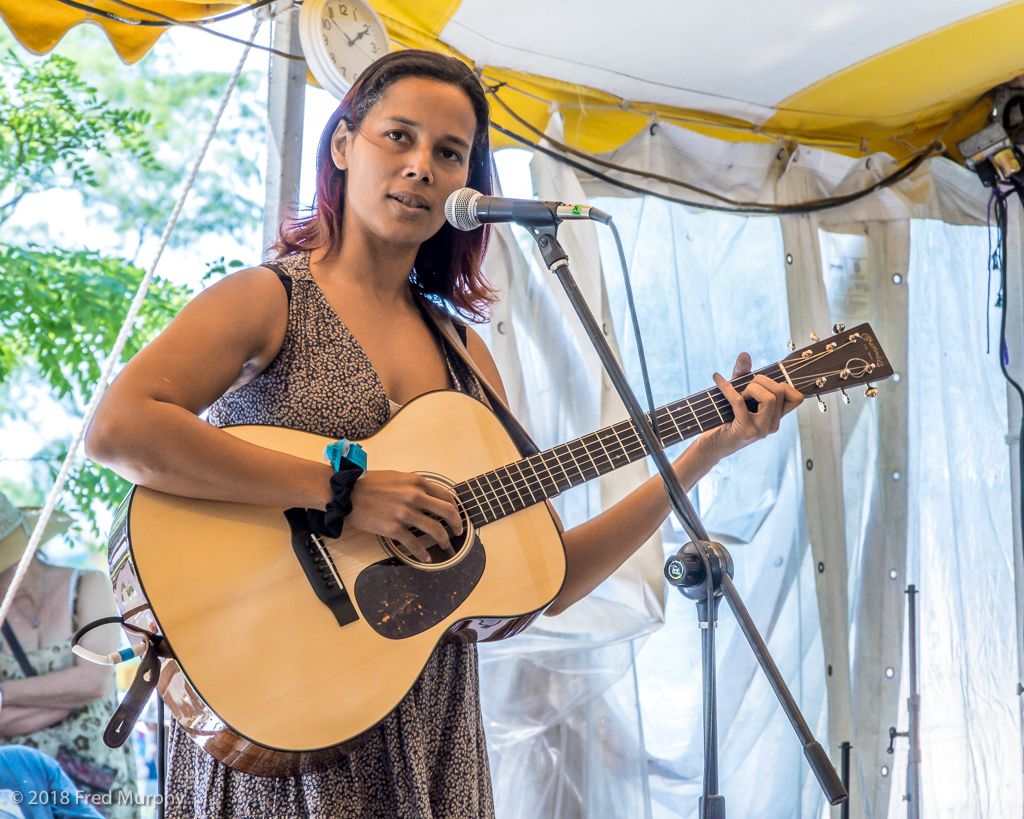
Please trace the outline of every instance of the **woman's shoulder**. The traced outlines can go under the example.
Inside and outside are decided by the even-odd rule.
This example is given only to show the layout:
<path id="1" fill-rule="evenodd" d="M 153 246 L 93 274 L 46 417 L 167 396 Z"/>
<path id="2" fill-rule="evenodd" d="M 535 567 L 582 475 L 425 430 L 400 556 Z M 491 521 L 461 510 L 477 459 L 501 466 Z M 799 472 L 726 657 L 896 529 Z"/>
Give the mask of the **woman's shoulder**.
<path id="1" fill-rule="evenodd" d="M 71 590 L 71 598 L 72 624 L 75 629 L 104 617 L 118 616 L 118 611 L 109 577 L 104 571 L 86 569 L 77 572 L 72 581 L 78 587 Z M 112 645 L 118 640 L 115 629 L 101 629 L 96 639 Z M 117 650 L 115 646 L 109 650 Z"/>
<path id="2" fill-rule="evenodd" d="M 239 323 L 242 329 L 254 330 L 268 327 L 267 322 L 284 321 L 290 292 L 287 276 L 283 277 L 270 266 L 261 264 L 230 273 L 204 289 L 182 310 L 178 318 L 197 319 L 208 326 L 211 319 L 216 319 L 220 327 L 229 328 Z"/>
<path id="3" fill-rule="evenodd" d="M 498 368 L 489 348 L 480 335 L 469 325 L 465 325 L 467 337 L 465 342 L 467 350 L 477 366 L 487 379 L 490 385 L 504 402 L 509 402 Z"/>

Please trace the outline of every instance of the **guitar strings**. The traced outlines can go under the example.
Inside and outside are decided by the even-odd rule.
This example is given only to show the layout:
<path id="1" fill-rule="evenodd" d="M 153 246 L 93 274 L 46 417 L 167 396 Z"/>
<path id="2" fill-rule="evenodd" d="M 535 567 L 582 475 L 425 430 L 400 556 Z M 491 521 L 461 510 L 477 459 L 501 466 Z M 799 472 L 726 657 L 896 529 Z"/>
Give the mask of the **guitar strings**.
<path id="1" fill-rule="evenodd" d="M 556 492 L 562 491 L 559 480 L 551 470 L 547 457 L 552 457 L 568 488 L 575 485 L 566 468 L 566 455 L 584 482 L 602 473 L 594 458 L 602 452 L 613 468 L 629 463 L 646 452 L 642 443 L 629 438 L 630 452 L 622 443 L 623 436 L 638 436 L 630 422 L 624 422 L 624 428 L 619 432 L 617 424 L 582 437 L 575 442 L 561 445 L 515 464 L 504 466 L 465 482 L 465 487 L 474 503 L 474 511 L 483 513 L 484 502 L 493 514 L 495 500 L 502 515 L 506 513 L 499 494 L 500 490 L 514 489 L 523 507 L 537 502 L 530 477 L 523 472 L 524 466 L 529 466 L 543 498 L 548 496 L 538 465 L 543 467 Z M 695 404 L 689 397 L 658 410 L 659 425 L 663 414 L 675 427 L 681 441 L 687 438 L 691 431 L 687 418 L 684 422 L 685 430 L 681 430 L 676 416 L 680 412 L 690 411 L 700 430 L 704 431 L 703 420 L 713 420 L 714 416 L 705 410 L 709 402 L 722 424 L 726 422 L 724 413 L 732 415 L 731 405 L 719 389 L 711 388 Z M 853 333 L 846 342 L 807 356 L 789 360 L 790 372 L 796 373 L 824 357 L 834 354 L 856 342 L 861 336 Z M 776 373 L 785 374 L 780 364 L 776 363 L 735 379 L 732 383 L 737 390 L 743 390 L 757 374 L 763 374 L 782 384 Z M 627 459 L 619 465 L 608 451 L 603 436 L 610 432 L 613 443 L 618 443 Z M 843 371 L 834 371 L 810 376 L 797 376 L 796 380 L 803 385 Z M 577 452 L 581 447 L 590 463 L 589 469 L 595 473 L 588 477 L 581 467 Z M 529 493 L 530 501 L 525 503 L 521 487 Z M 518 511 L 510 496 L 509 503 L 513 511 Z M 512 467 L 518 471 L 520 480 L 512 475 Z M 497 481 L 498 489 L 494 489 L 491 474 Z M 506 479 L 497 473 L 505 469 Z M 482 495 L 469 484 L 473 481 Z"/>
<path id="2" fill-rule="evenodd" d="M 603 454 L 611 468 L 618 468 L 642 457 L 647 451 L 630 421 L 626 421 L 584 436 L 575 441 L 560 445 L 514 464 L 506 465 L 466 481 L 455 487 L 467 516 L 474 517 L 474 524 L 481 525 L 539 502 L 533 487 L 538 487 L 541 500 L 603 474 L 596 459 Z M 688 398 L 658 409 L 659 426 L 663 417 L 674 426 L 680 441 L 696 433 L 688 422 L 687 411 L 694 417 L 699 431 L 704 431 L 703 421 L 712 420 L 718 415 L 720 424 L 727 422 L 724 413 L 732 415 L 732 406 L 719 388 L 708 389 L 696 403 Z M 824 356 L 830 355 L 853 343 L 853 339 L 841 346 L 809 356 L 789 360 L 789 370 L 794 384 L 808 385 L 823 377 L 843 374 L 848 368 L 810 375 L 793 375 Z M 740 392 L 760 373 L 780 383 L 785 382 L 775 375 L 783 370 L 778 363 L 740 377 L 730 383 Z M 611 443 L 617 444 L 622 453 L 613 455 L 609 451 L 603 436 L 611 432 Z M 550 494 L 546 488 L 544 475 L 537 469 L 542 467 L 555 492 Z M 569 462 L 576 470 L 581 480 L 573 479 L 567 469 Z M 677 417 L 681 413 L 684 417 L 682 430 Z M 666 438 L 668 445 L 676 442 L 669 434 Z M 532 479 L 523 469 L 528 466 L 533 473 Z M 518 505 L 509 490 L 514 490 L 519 500 Z M 561 472 L 561 479 L 552 470 L 552 466 Z M 587 460 L 580 462 L 580 449 Z M 505 479 L 498 473 L 505 470 Z M 708 411 L 709 403 L 714 413 Z"/>
<path id="3" fill-rule="evenodd" d="M 617 467 L 633 460 L 645 451 L 630 423 L 624 422 L 588 435 L 568 444 L 564 444 L 520 462 L 530 467 L 543 490 L 543 478 L 536 467 L 542 466 L 556 489 L 560 482 L 552 472 L 548 456 L 552 456 L 570 485 L 576 482 L 570 478 L 562 459 L 567 455 L 583 481 L 602 473 L 591 465 L 587 471 L 593 471 L 594 475 L 587 476 L 578 457 L 581 448 L 591 462 L 603 452 L 609 464 Z M 688 422 L 688 417 L 684 417 L 685 430 L 680 428 L 678 416 L 688 410 L 698 422 L 699 429 L 703 431 L 704 425 L 701 421 L 715 418 L 711 413 L 705 411 L 708 398 L 695 405 L 701 408 L 701 416 L 696 415 L 694 402 L 686 399 L 658 410 L 659 419 L 665 417 L 675 427 L 680 440 L 685 439 L 692 430 Z M 514 463 L 473 479 L 483 491 L 485 503 L 499 498 L 493 488 L 492 473 L 498 480 L 499 488 L 506 488 L 511 483 L 497 474 L 503 468 L 511 477 L 511 468 L 518 466 Z M 531 494 L 530 503 L 537 501 L 528 485 L 529 479 L 519 468 L 520 476 L 528 479 L 525 483 L 512 479 L 511 486 L 522 498 L 521 485 Z M 620 464 L 616 463 L 622 456 L 610 453 L 606 444 L 608 438 L 621 449 L 627 460 Z M 718 392 L 724 402 L 720 408 L 716 404 L 715 414 L 724 422 L 721 409 L 731 414 L 731 404 Z M 751 380 L 751 376 L 738 379 L 733 384 L 741 389 Z M 467 487 L 472 495 L 476 495 L 472 488 L 467 480 Z M 629 448 L 623 445 L 622 440 L 626 435 Z M 484 486 L 483 480 L 487 481 L 488 487 Z M 479 498 L 475 498 L 480 509 Z"/>
<path id="4" fill-rule="evenodd" d="M 518 463 L 529 466 L 533 474 L 532 481 L 519 464 L 508 465 L 466 482 L 465 486 L 473 503 L 463 501 L 469 513 L 478 512 L 483 519 L 480 523 L 487 523 L 484 505 L 495 520 L 494 511 L 497 506 L 499 518 L 539 501 L 530 483 L 538 486 L 542 499 L 553 494 L 546 491 L 544 475 L 536 468 L 542 466 L 556 493 L 603 473 L 595 458 L 603 452 L 610 466 L 617 468 L 641 457 L 647 452 L 635 431 L 628 425 L 624 435 L 613 435 L 613 442 L 618 444 L 623 454 L 611 455 L 600 435 L 608 430 L 602 430 L 570 444 L 565 444 Z M 692 431 L 687 424 L 685 432 L 680 430 L 674 414 L 662 408 L 658 416 L 666 415 L 676 428 L 682 441 Z M 580 475 L 580 482 L 570 477 L 565 455 Z M 582 464 L 577 456 L 581 448 L 590 462 Z M 553 471 L 548 457 L 555 459 L 554 467 L 562 472 L 561 480 Z M 510 493 L 513 488 L 521 501 L 518 508 Z M 512 468 L 516 468 L 522 480 L 518 480 L 512 473 Z M 801 382 L 815 380 L 806 376 L 798 378 Z M 503 468 L 511 480 L 498 474 Z M 503 502 L 501 491 L 508 496 L 508 502 Z M 473 489 L 470 482 L 476 482 L 479 492 Z M 624 446 L 622 440 L 626 435 L 629 447 Z M 713 418 L 710 413 L 702 413 L 704 418 Z M 525 501 L 522 487 L 530 497 Z M 731 413 L 731 406 L 722 408 Z M 594 439 L 587 445 L 586 438 Z"/>
<path id="5" fill-rule="evenodd" d="M 457 497 L 467 516 L 473 519 L 474 525 L 482 525 L 535 504 L 551 496 L 545 488 L 545 480 L 532 461 L 539 461 L 552 485 L 559 492 L 604 474 L 595 457 L 602 452 L 612 468 L 618 468 L 641 458 L 647 450 L 632 424 L 627 420 L 550 449 L 516 463 L 503 466 L 457 485 Z M 658 409 L 659 425 L 663 417 L 674 426 L 678 440 L 671 440 L 671 434 L 664 436 L 668 445 L 684 440 L 693 432 L 683 404 L 697 422 L 697 432 L 706 431 L 700 420 L 714 420 L 715 415 L 721 416 L 719 409 L 731 414 L 732 406 L 718 388 L 710 388 L 700 402 L 701 412 L 698 416 L 690 399 L 683 399 Z M 756 374 L 764 374 L 773 367 L 767 367 L 731 382 L 738 392 L 748 385 Z M 821 377 L 841 374 L 842 369 L 809 376 L 798 376 L 793 382 L 811 383 Z M 622 455 L 610 453 L 601 436 L 611 432 L 612 442 L 619 445 Z M 549 456 L 568 484 L 564 489 L 559 487 L 561 482 L 551 470 Z M 566 467 L 566 456 L 579 474 L 579 481 L 571 478 Z M 809 356 L 791 370 L 801 369 L 813 360 Z M 714 415 L 705 409 L 709 400 L 716 404 Z M 510 509 L 506 510 L 501 495 L 502 490 L 507 496 Z M 523 464 L 528 465 L 533 473 L 532 478 L 523 471 Z M 676 415 L 684 415 L 684 427 L 680 428 Z M 518 506 L 512 498 L 510 490 L 514 490 L 519 499 Z M 616 433 L 616 427 L 625 425 L 623 434 Z M 532 486 L 540 488 L 540 499 L 536 495 Z M 504 469 L 508 478 L 503 478 L 497 473 Z M 497 489 L 489 476 L 494 475 L 497 481 Z M 473 489 L 470 482 L 475 482 L 479 491 Z M 772 378 L 778 383 L 784 383 L 784 379 Z M 587 460 L 580 460 L 580 449 Z M 512 473 L 513 468 L 519 472 L 518 478 Z M 718 408 L 719 396 L 724 403 Z M 430 516 L 443 523 L 441 518 Z"/>

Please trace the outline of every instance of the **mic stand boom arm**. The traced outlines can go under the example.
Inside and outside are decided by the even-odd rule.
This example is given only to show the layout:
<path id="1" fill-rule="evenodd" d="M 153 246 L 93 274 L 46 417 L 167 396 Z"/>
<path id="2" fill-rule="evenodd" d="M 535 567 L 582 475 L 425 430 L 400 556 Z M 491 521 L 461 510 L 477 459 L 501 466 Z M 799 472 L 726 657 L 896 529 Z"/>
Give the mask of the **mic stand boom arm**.
<path id="1" fill-rule="evenodd" d="M 714 632 L 719 598 L 724 595 L 754 653 L 802 744 L 805 755 L 830 805 L 837 805 L 849 797 L 823 746 L 816 741 L 732 582 L 733 561 L 723 546 L 712 542 L 679 481 L 647 416 L 640 406 L 571 273 L 567 255 L 557 239 L 557 225 L 528 227 L 537 243 L 546 266 L 558 278 L 612 382 L 626 407 L 639 435 L 663 479 L 671 505 L 691 541 L 680 554 L 670 559 L 666 567 L 666 577 L 687 596 L 696 600 L 702 632 L 703 697 L 705 742 L 703 794 L 700 801 L 700 816 L 704 819 L 725 819 L 725 798 L 718 793 L 718 764 Z"/>

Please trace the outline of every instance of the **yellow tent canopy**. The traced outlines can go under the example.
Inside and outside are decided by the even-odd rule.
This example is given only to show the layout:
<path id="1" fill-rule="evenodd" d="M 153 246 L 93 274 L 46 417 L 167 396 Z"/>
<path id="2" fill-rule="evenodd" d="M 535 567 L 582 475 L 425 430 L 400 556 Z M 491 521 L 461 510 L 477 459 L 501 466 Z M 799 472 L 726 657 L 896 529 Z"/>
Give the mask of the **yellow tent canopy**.
<path id="1" fill-rule="evenodd" d="M 786 138 L 852 153 L 882 151 L 902 157 L 940 136 L 948 146 L 982 126 L 989 112 L 989 90 L 1024 73 L 1024 54 L 1016 43 L 1024 24 L 1024 0 L 999 5 L 986 0 L 918 0 L 894 5 L 881 0 L 799 0 L 782 10 L 749 0 L 734 0 L 700 8 L 674 0 L 648 0 L 641 4 L 624 4 L 619 0 L 521 0 L 514 5 L 502 0 L 372 0 L 397 46 L 432 48 L 454 54 L 479 68 L 483 77 L 517 115 L 537 128 L 544 128 L 553 102 L 561 107 L 568 143 L 588 151 L 606 151 L 619 146 L 656 117 L 735 141 Z M 136 0 L 132 4 L 110 0 L 0 0 L 0 13 L 20 43 L 38 54 L 52 49 L 69 28 L 86 21 L 102 26 L 118 54 L 129 63 L 140 59 L 166 30 L 165 19 L 195 23 L 248 4 L 233 2 L 211 4 L 177 0 Z M 493 121 L 519 133 L 527 133 L 502 107 L 494 105 Z"/>

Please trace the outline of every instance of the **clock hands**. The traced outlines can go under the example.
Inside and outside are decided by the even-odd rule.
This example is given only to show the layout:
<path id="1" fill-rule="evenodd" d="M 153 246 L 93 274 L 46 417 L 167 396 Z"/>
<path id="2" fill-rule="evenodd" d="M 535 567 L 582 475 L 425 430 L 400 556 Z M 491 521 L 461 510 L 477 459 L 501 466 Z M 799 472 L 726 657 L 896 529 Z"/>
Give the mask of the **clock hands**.
<path id="1" fill-rule="evenodd" d="M 347 42 L 350 47 L 354 46 L 359 40 L 370 32 L 370 24 L 365 24 L 363 28 L 354 38 L 350 38 L 344 26 L 338 25 L 334 26 L 341 31 Z"/>
<path id="2" fill-rule="evenodd" d="M 359 32 L 354 39 L 349 39 L 349 46 L 353 45 L 360 39 L 366 35 L 370 32 L 370 24 L 365 24 L 362 31 Z M 347 33 L 345 38 L 348 39 Z"/>

